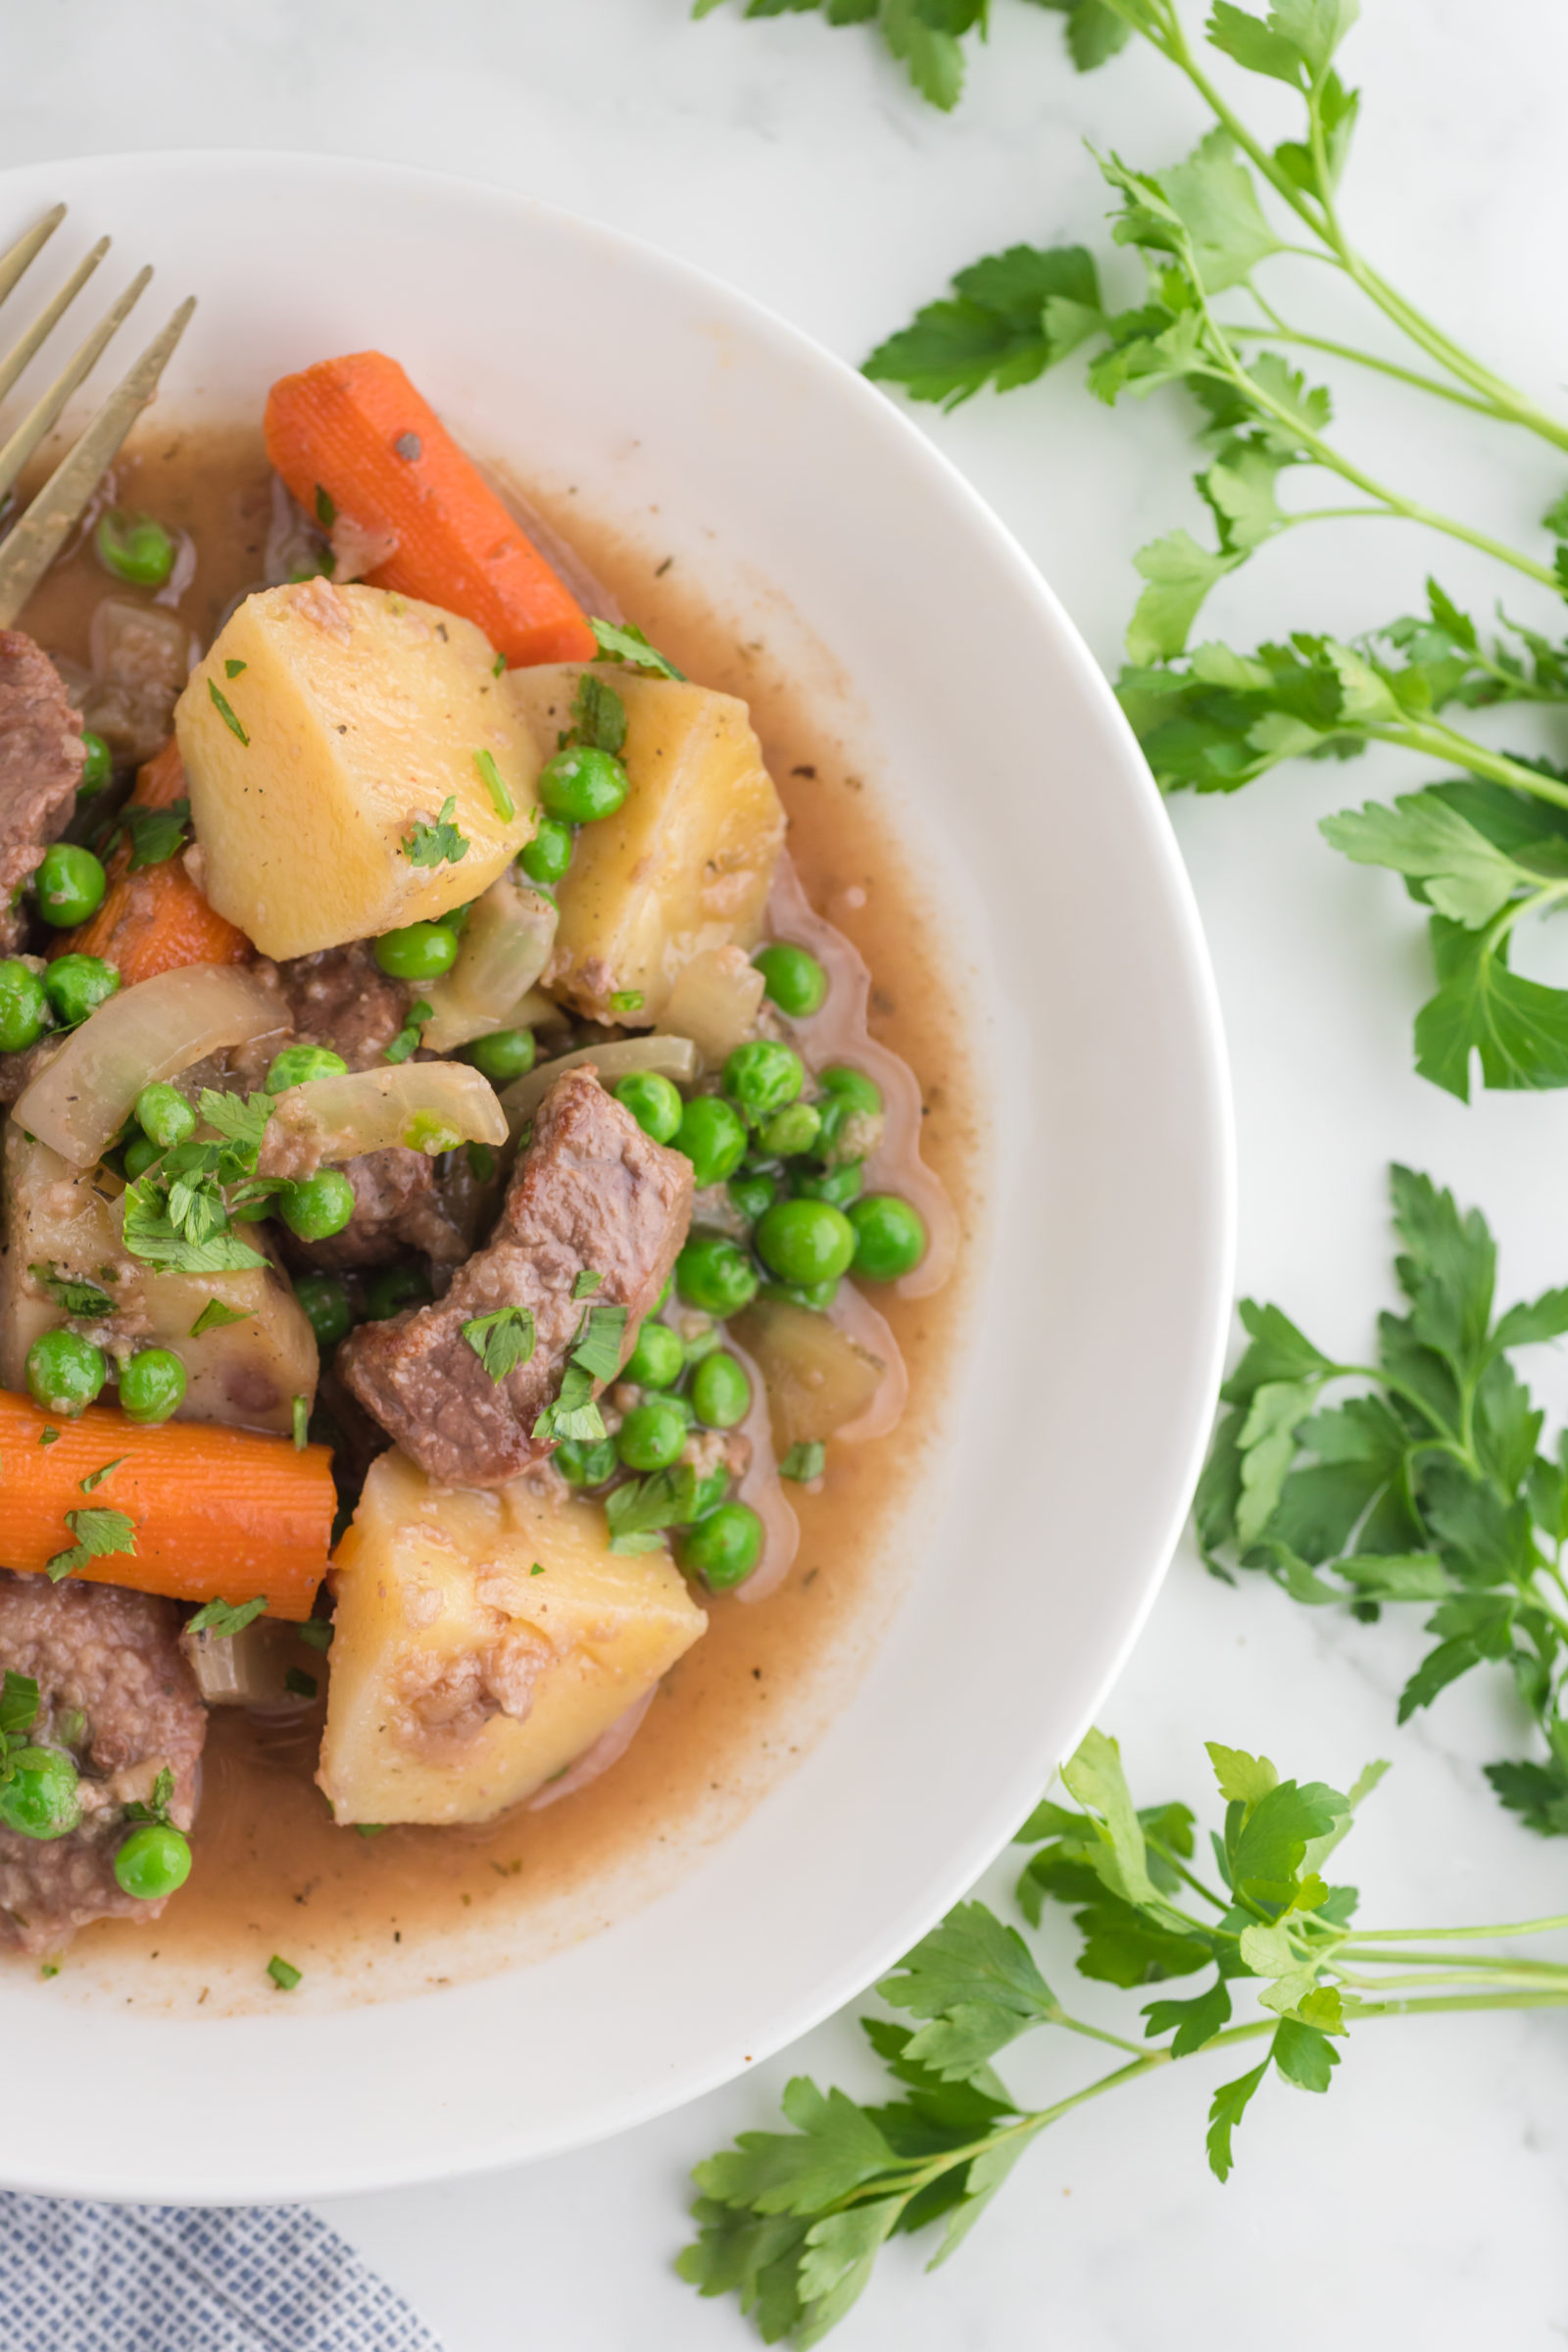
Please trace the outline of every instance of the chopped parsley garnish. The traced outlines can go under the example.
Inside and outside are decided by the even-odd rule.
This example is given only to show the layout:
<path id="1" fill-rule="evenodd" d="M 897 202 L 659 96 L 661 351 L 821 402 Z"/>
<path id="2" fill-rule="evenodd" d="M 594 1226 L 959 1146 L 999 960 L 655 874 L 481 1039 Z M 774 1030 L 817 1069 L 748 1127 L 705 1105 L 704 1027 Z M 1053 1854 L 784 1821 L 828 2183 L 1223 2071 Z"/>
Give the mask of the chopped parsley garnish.
<path id="1" fill-rule="evenodd" d="M 689 1465 L 677 1465 L 641 1480 L 628 1482 L 613 1489 L 606 1499 L 606 1513 L 611 1535 L 610 1551 L 621 1555 L 646 1553 L 663 1548 L 663 1539 L 658 1531 L 689 1524 L 698 1514 L 700 1484 L 696 1470 Z"/>
<path id="2" fill-rule="evenodd" d="M 230 1230 L 232 1216 L 264 1214 L 264 1204 L 280 1187 L 280 1180 L 258 1179 L 255 1173 L 262 1140 L 274 1103 L 265 1092 L 244 1096 L 204 1089 L 199 1105 L 204 1122 L 219 1131 L 219 1141 L 191 1141 L 170 1148 L 147 1174 L 126 1187 L 122 1229 L 127 1250 L 145 1261 L 182 1272 L 213 1273 L 265 1267 L 269 1261 Z"/>
<path id="3" fill-rule="evenodd" d="M 578 1301 L 591 1298 L 602 1286 L 603 1276 L 598 1270 L 584 1267 L 576 1276 L 572 1291 L 572 1300 Z"/>
<path id="4" fill-rule="evenodd" d="M 159 1771 L 149 1802 L 133 1801 L 124 1807 L 124 1819 L 134 1822 L 152 1822 L 167 1826 L 170 1824 L 170 1809 L 175 1789 L 175 1780 L 172 1770 L 166 1766 Z"/>
<path id="5" fill-rule="evenodd" d="M 59 1429 L 51 1425 L 46 1425 L 40 1433 L 38 1441 L 40 1446 L 49 1446 L 58 1442 L 62 1434 Z"/>
<path id="6" fill-rule="evenodd" d="M 189 836 L 190 803 L 182 797 L 166 808 L 123 807 L 104 846 L 107 853 L 122 838 L 129 838 L 131 849 L 127 871 L 140 871 L 171 860 L 184 846 Z"/>
<path id="7" fill-rule="evenodd" d="M 600 1380 L 612 1380 L 619 1368 L 628 1310 L 624 1305 L 601 1305 L 590 1307 L 571 1352 L 573 1362 Z"/>
<path id="8" fill-rule="evenodd" d="M 582 744 L 618 756 L 621 752 L 626 738 L 627 722 L 624 701 L 611 684 L 590 670 L 584 670 L 570 708 L 577 738 Z"/>
<path id="9" fill-rule="evenodd" d="M 298 1638 L 312 1647 L 323 1653 L 330 1649 L 336 1628 L 331 1620 L 321 1619 L 310 1619 L 296 1626 L 295 1630 Z"/>
<path id="10" fill-rule="evenodd" d="M 506 657 L 504 653 L 498 653 L 492 665 L 492 676 L 498 678 L 504 674 L 506 667 Z"/>
<path id="11" fill-rule="evenodd" d="M 432 868 L 444 862 L 458 863 L 467 855 L 470 843 L 455 823 L 456 799 L 449 796 L 443 804 L 434 826 L 416 819 L 411 833 L 403 838 L 402 849 L 410 863 L 417 867 Z"/>
<path id="12" fill-rule="evenodd" d="M 325 488 L 318 482 L 316 487 L 314 505 L 317 519 L 324 530 L 330 531 L 338 517 L 335 503 Z"/>
<path id="13" fill-rule="evenodd" d="M 382 1058 L 387 1063 L 401 1063 L 409 1059 L 417 1049 L 420 1042 L 423 1023 L 432 1017 L 433 1007 L 428 1002 L 421 999 L 415 1002 L 409 1006 L 404 1025 L 385 1050 Z"/>
<path id="14" fill-rule="evenodd" d="M 212 678 L 208 682 L 210 699 L 225 725 L 244 747 L 249 747 L 250 738 L 231 706 Z"/>
<path id="15" fill-rule="evenodd" d="M 612 1009 L 618 1013 L 632 1013 L 642 1009 L 645 1003 L 645 993 L 639 990 L 625 990 L 612 993 L 609 999 Z"/>
<path id="16" fill-rule="evenodd" d="M 355 1825 L 356 1833 L 363 1838 L 368 1838 L 383 1835 L 389 1825 L 368 1823 Z"/>
<path id="17" fill-rule="evenodd" d="M 94 1492 L 129 1457 L 121 1456 L 109 1461 L 80 1479 L 78 1485 L 81 1492 L 88 1494 Z"/>
<path id="18" fill-rule="evenodd" d="M 637 671 L 682 682 L 685 674 L 653 647 L 643 631 L 632 623 L 615 624 L 603 619 L 590 617 L 589 625 L 598 645 L 600 658 L 615 664 L 624 663 Z"/>
<path id="19" fill-rule="evenodd" d="M 494 756 L 489 750 L 476 750 L 473 755 L 474 762 L 498 817 L 504 822 L 512 822 L 515 815 L 515 808 L 509 790 L 501 774 Z"/>
<path id="20" fill-rule="evenodd" d="M 27 1730 L 35 1720 L 39 1695 L 38 1684 L 33 1678 L 6 1669 L 0 1687 L 0 1740 Z"/>
<path id="21" fill-rule="evenodd" d="M 284 1686 L 288 1691 L 307 1700 L 313 1700 L 318 1696 L 319 1686 L 317 1678 L 306 1671 L 295 1667 L 290 1667 L 285 1671 Z"/>
<path id="22" fill-rule="evenodd" d="M 215 1297 L 208 1299 L 191 1327 L 189 1337 L 199 1337 L 241 1320 L 250 1319 L 253 1310 L 237 1310 Z"/>
<path id="23" fill-rule="evenodd" d="M 233 658 L 227 658 L 224 664 L 225 674 L 231 680 L 244 672 L 248 665 L 245 661 Z"/>
<path id="24" fill-rule="evenodd" d="M 297 1987 L 302 1981 L 302 1971 L 280 1956 L 274 1954 L 268 1963 L 267 1973 L 280 1990 L 290 1991 Z"/>
<path id="25" fill-rule="evenodd" d="M 626 1306 L 587 1306 L 573 1344 L 558 1396 L 536 1420 L 531 1435 L 536 1440 L 568 1440 L 581 1443 L 598 1443 L 607 1435 L 600 1410 L 593 1395 L 594 1385 L 613 1378 L 619 1369 L 627 1313 Z"/>
<path id="26" fill-rule="evenodd" d="M 101 1290 L 90 1284 L 57 1273 L 52 1261 L 29 1264 L 28 1271 L 54 1303 L 70 1315 L 94 1318 L 112 1315 L 115 1310 L 114 1301 Z"/>
<path id="27" fill-rule="evenodd" d="M 99 1557 L 136 1554 L 135 1523 L 122 1511 L 99 1507 L 83 1507 L 65 1512 L 65 1524 L 74 1539 L 74 1545 L 54 1555 L 46 1563 L 46 1574 L 55 1584 Z"/>
<path id="28" fill-rule="evenodd" d="M 295 1395 L 292 1399 L 292 1432 L 293 1444 L 296 1450 L 305 1450 L 308 1442 L 309 1404 L 305 1395 Z"/>
<path id="29" fill-rule="evenodd" d="M 183 1632 L 189 1635 L 207 1633 L 218 1639 L 231 1639 L 264 1613 L 268 1604 L 266 1594 L 261 1594 L 241 1604 L 232 1604 L 218 1597 L 203 1605 L 187 1622 Z"/>
<path id="30" fill-rule="evenodd" d="M 533 1356 L 536 1342 L 535 1319 L 530 1309 L 509 1304 L 489 1314 L 465 1322 L 462 1335 L 481 1363 L 492 1382 L 497 1385 Z"/>
<path id="31" fill-rule="evenodd" d="M 536 1561 L 531 1567 L 529 1572 L 531 1577 L 546 1574 L 545 1566 L 541 1563 Z"/>
<path id="32" fill-rule="evenodd" d="M 801 1483 L 807 1483 L 822 1475 L 825 1465 L 825 1446 L 819 1442 L 797 1442 L 791 1446 L 778 1464 L 779 1476 Z"/>
<path id="33" fill-rule="evenodd" d="M 467 1147 L 466 1155 L 469 1172 L 477 1183 L 486 1183 L 494 1176 L 496 1164 L 495 1155 L 491 1148 L 482 1144 L 470 1142 Z"/>

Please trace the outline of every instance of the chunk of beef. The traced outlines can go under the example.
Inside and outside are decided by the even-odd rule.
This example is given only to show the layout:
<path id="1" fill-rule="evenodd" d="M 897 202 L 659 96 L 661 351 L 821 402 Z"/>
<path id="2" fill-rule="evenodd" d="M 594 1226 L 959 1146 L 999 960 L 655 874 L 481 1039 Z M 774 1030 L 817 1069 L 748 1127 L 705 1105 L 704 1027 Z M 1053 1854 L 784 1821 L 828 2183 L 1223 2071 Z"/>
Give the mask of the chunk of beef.
<path id="1" fill-rule="evenodd" d="M 105 1915 L 156 1919 L 164 1904 L 136 1901 L 120 1890 L 113 1868 L 128 1803 L 149 1801 L 161 1770 L 175 1777 L 171 1816 L 183 1829 L 192 1822 L 207 1717 L 178 1642 L 179 1613 L 170 1601 L 109 1586 L 0 1572 L 0 1668 L 32 1678 L 39 1686 L 39 1714 L 30 1736 L 41 1742 L 63 1739 L 62 1717 L 69 1709 L 85 1718 L 85 1733 L 74 1726 L 84 1818 L 75 1832 L 53 1841 L 36 1841 L 0 1827 L 0 1940 L 30 1952 L 57 1950 L 77 1928 Z"/>
<path id="2" fill-rule="evenodd" d="M 351 1391 L 428 1476 L 453 1485 L 499 1487 L 552 1450 L 531 1436 L 534 1421 L 557 1393 L 585 1309 L 571 1295 L 578 1275 L 591 1269 L 601 1277 L 593 1301 L 627 1307 L 625 1352 L 668 1276 L 690 1223 L 693 1174 L 690 1160 L 653 1141 L 598 1083 L 591 1065 L 580 1065 L 559 1079 L 539 1106 L 531 1148 L 517 1164 L 491 1243 L 462 1266 L 441 1302 L 358 1328 L 341 1346 L 336 1364 Z M 514 1303 L 533 1312 L 536 1338 L 532 1356 L 497 1385 L 463 1336 L 465 1323 Z"/>
<path id="3" fill-rule="evenodd" d="M 83 762 L 80 715 L 70 707 L 63 681 L 45 653 L 24 632 L 0 629 L 0 952 L 12 952 L 24 938 L 24 919 L 13 899 L 40 860 L 45 846 L 61 832 L 71 812 Z"/>
<path id="4" fill-rule="evenodd" d="M 410 1250 L 420 1251 L 439 1263 L 456 1263 L 467 1254 L 462 1235 L 444 1213 L 430 1157 L 404 1146 L 393 1146 L 356 1156 L 341 1167 L 355 1191 L 356 1207 L 348 1225 L 327 1239 L 308 1243 L 289 1236 L 288 1252 L 291 1263 L 333 1270 L 388 1263 Z"/>
<path id="5" fill-rule="evenodd" d="M 331 1048 L 356 1071 L 380 1063 L 387 1049 L 403 1026 L 412 991 L 379 970 L 368 942 L 355 943 L 285 960 L 276 967 L 299 1041 Z"/>

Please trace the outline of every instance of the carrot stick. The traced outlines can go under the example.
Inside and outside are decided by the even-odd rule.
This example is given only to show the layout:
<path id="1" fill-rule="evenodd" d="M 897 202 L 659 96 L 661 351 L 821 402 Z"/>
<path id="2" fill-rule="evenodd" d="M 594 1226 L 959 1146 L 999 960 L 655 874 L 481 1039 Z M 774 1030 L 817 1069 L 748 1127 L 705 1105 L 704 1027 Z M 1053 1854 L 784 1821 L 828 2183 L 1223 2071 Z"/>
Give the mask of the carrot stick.
<path id="1" fill-rule="evenodd" d="M 117 1409 L 90 1405 L 77 1419 L 51 1419 L 26 1396 L 0 1392 L 0 1564 L 33 1574 L 80 1539 L 66 1520 L 66 1512 L 107 1508 L 133 1521 L 135 1552 L 101 1554 L 72 1572 L 83 1578 L 197 1603 L 218 1597 L 238 1604 L 265 1593 L 270 1616 L 307 1619 L 327 1565 L 335 1504 L 330 1448 L 194 1422 L 138 1427 Z M 112 1462 L 116 1467 L 84 1492 L 82 1484 Z M 60 1434 L 44 1445 L 49 1428 Z"/>
<path id="2" fill-rule="evenodd" d="M 246 936 L 210 907 L 177 856 L 159 864 L 129 872 L 130 844 L 122 844 L 110 860 L 108 889 L 98 910 L 84 925 L 60 937 L 50 956 L 75 952 L 97 956 L 116 964 L 126 987 L 175 967 L 202 962 L 232 963 L 247 961 L 254 952 Z M 184 795 L 184 772 L 176 742 L 172 738 L 140 771 L 128 805 L 139 808 L 168 808 Z"/>
<path id="3" fill-rule="evenodd" d="M 512 664 L 593 660 L 597 646 L 581 609 L 395 361 L 375 351 L 323 362 L 272 385 L 264 416 L 269 459 L 300 505 L 328 524 L 338 513 L 368 532 L 396 540 L 394 553 L 367 575 L 369 583 L 440 606 L 476 623 Z"/>

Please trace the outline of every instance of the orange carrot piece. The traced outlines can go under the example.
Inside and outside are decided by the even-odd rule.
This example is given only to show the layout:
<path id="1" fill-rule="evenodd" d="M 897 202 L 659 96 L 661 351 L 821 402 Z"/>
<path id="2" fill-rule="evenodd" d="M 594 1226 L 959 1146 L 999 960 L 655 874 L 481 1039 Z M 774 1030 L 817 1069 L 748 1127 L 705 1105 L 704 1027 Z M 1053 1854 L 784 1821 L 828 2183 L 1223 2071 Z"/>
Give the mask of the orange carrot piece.
<path id="1" fill-rule="evenodd" d="M 85 924 L 57 940 L 50 956 L 80 952 L 115 963 L 127 987 L 172 968 L 198 963 L 236 963 L 248 960 L 254 952 L 245 934 L 218 914 L 208 904 L 178 858 L 129 872 L 130 846 L 122 843 L 110 860 L 108 888 L 99 909 Z M 138 808 L 168 808 L 184 795 L 184 772 L 176 742 L 172 738 L 140 771 L 128 805 Z"/>
<path id="2" fill-rule="evenodd" d="M 375 351 L 321 362 L 271 386 L 264 416 L 269 459 L 300 505 L 325 521 L 338 513 L 368 533 L 396 540 L 394 554 L 367 575 L 370 583 L 445 608 L 474 622 L 512 664 L 593 660 L 597 646 L 582 610 L 394 360 Z"/>
<path id="3" fill-rule="evenodd" d="M 139 1427 L 116 1409 L 91 1405 L 77 1418 L 52 1420 L 26 1396 L 0 1392 L 0 1565 L 34 1574 L 76 1541 L 65 1513 L 89 1508 L 118 1510 L 134 1522 L 134 1554 L 102 1554 L 72 1573 L 83 1578 L 194 1602 L 220 1598 L 238 1604 L 265 1593 L 270 1616 L 308 1619 L 327 1564 L 336 1503 L 329 1447 L 312 1445 L 297 1450 L 288 1440 L 195 1422 Z M 116 1467 L 84 1492 L 82 1484 L 110 1464 Z"/>

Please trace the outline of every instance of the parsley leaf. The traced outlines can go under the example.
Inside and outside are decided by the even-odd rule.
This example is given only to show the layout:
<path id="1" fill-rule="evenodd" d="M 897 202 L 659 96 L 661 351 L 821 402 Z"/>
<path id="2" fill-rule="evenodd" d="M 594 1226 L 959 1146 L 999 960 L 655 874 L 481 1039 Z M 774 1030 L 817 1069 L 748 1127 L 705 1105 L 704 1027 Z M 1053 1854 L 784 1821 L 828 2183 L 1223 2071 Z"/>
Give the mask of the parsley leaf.
<path id="1" fill-rule="evenodd" d="M 122 1512 L 103 1507 L 82 1507 L 65 1512 L 65 1523 L 74 1540 L 71 1547 L 58 1552 L 46 1562 L 46 1572 L 52 1582 L 58 1582 L 99 1557 L 136 1554 L 135 1523 Z"/>
<path id="2" fill-rule="evenodd" d="M 129 1457 L 122 1456 L 113 1459 L 82 1477 L 78 1482 L 79 1491 L 85 1494 L 94 1493 Z"/>
<path id="3" fill-rule="evenodd" d="M 251 739 L 229 702 L 217 685 L 215 680 L 209 677 L 208 686 L 210 699 L 223 723 L 242 745 L 248 748 Z"/>
<path id="4" fill-rule="evenodd" d="M 218 1639 L 231 1638 L 265 1613 L 268 1605 L 267 1596 L 263 1593 L 239 1605 L 216 1598 L 203 1605 L 187 1621 L 184 1630 L 187 1634 L 208 1633 Z"/>
<path id="5" fill-rule="evenodd" d="M 531 1310 L 511 1303 L 484 1316 L 468 1320 L 462 1326 L 464 1339 L 481 1362 L 492 1382 L 498 1385 L 519 1366 L 531 1359 L 535 1347 L 535 1320 Z"/>
<path id="6" fill-rule="evenodd" d="M 597 1270 L 585 1267 L 577 1275 L 574 1281 L 571 1295 L 574 1302 L 592 1298 L 602 1286 L 604 1276 Z"/>
<path id="7" fill-rule="evenodd" d="M 27 1730 L 34 1721 L 38 1710 L 39 1689 L 35 1679 L 5 1668 L 0 1679 L 0 1740 Z"/>
<path id="8" fill-rule="evenodd" d="M 93 1285 L 59 1273 L 51 1262 L 28 1264 L 28 1273 L 44 1291 L 51 1300 L 69 1315 L 89 1318 L 112 1317 L 116 1310 L 114 1301 L 105 1292 Z"/>
<path id="9" fill-rule="evenodd" d="M 691 1523 L 700 1508 L 700 1483 L 695 1468 L 679 1464 L 643 1479 L 628 1481 L 612 1490 L 605 1504 L 612 1553 L 623 1554 L 652 1551 L 663 1548 L 659 1531 Z"/>
<path id="10" fill-rule="evenodd" d="M 474 763 L 497 816 L 505 823 L 511 823 L 515 815 L 515 807 L 493 753 L 486 748 L 473 752 Z"/>
<path id="11" fill-rule="evenodd" d="M 808 1483 L 821 1476 L 825 1467 L 825 1446 L 819 1442 L 811 1441 L 793 1444 L 780 1460 L 778 1466 L 780 1476 L 801 1483 Z"/>
<path id="12" fill-rule="evenodd" d="M 192 1325 L 189 1337 L 201 1337 L 212 1331 L 225 1327 L 241 1320 L 250 1319 L 253 1310 L 236 1310 L 214 1296 L 206 1301 Z"/>
<path id="13" fill-rule="evenodd" d="M 421 998 L 409 1005 L 403 1027 L 385 1049 L 382 1058 L 387 1063 L 400 1064 L 412 1057 L 421 1042 L 423 1023 L 431 1018 L 434 1007 Z"/>
<path id="14" fill-rule="evenodd" d="M 642 1009 L 645 1003 L 645 993 L 639 990 L 612 991 L 609 1001 L 611 1007 L 615 1013 L 634 1013 Z"/>
<path id="15" fill-rule="evenodd" d="M 443 803 L 434 826 L 416 819 L 411 833 L 403 838 L 401 847 L 410 863 L 417 867 L 435 867 L 445 862 L 457 863 L 466 856 L 471 845 L 453 820 L 456 812 L 456 797 L 450 797 Z"/>
<path id="16" fill-rule="evenodd" d="M 909 325 L 884 340 L 862 365 L 871 379 L 901 385 L 913 399 L 955 408 L 988 385 L 1000 392 L 1033 381 L 1103 326 L 1098 272 L 1092 256 L 1081 245 L 1044 249 L 1019 244 L 972 264 L 954 277 L 952 297 L 924 307 Z"/>
<path id="17" fill-rule="evenodd" d="M 584 669 L 570 707 L 576 738 L 583 744 L 618 757 L 623 750 L 627 729 L 627 718 L 623 700 L 612 686 L 591 669 Z"/>
<path id="18" fill-rule="evenodd" d="M 600 1381 L 608 1381 L 614 1378 L 619 1369 L 628 1310 L 624 1305 L 592 1305 L 587 1310 L 578 1336 L 571 1350 L 572 1361 Z"/>
<path id="19" fill-rule="evenodd" d="M 131 849 L 126 871 L 135 872 L 169 861 L 182 850 L 189 838 L 190 803 L 182 797 L 165 808 L 144 808 L 128 803 L 122 809 L 106 844 L 106 849 L 120 838 L 128 837 Z"/>
<path id="20" fill-rule="evenodd" d="M 653 647 L 642 630 L 632 623 L 618 624 L 591 617 L 589 623 L 599 650 L 599 658 L 612 663 L 625 664 L 642 673 L 683 682 L 685 674 Z"/>

